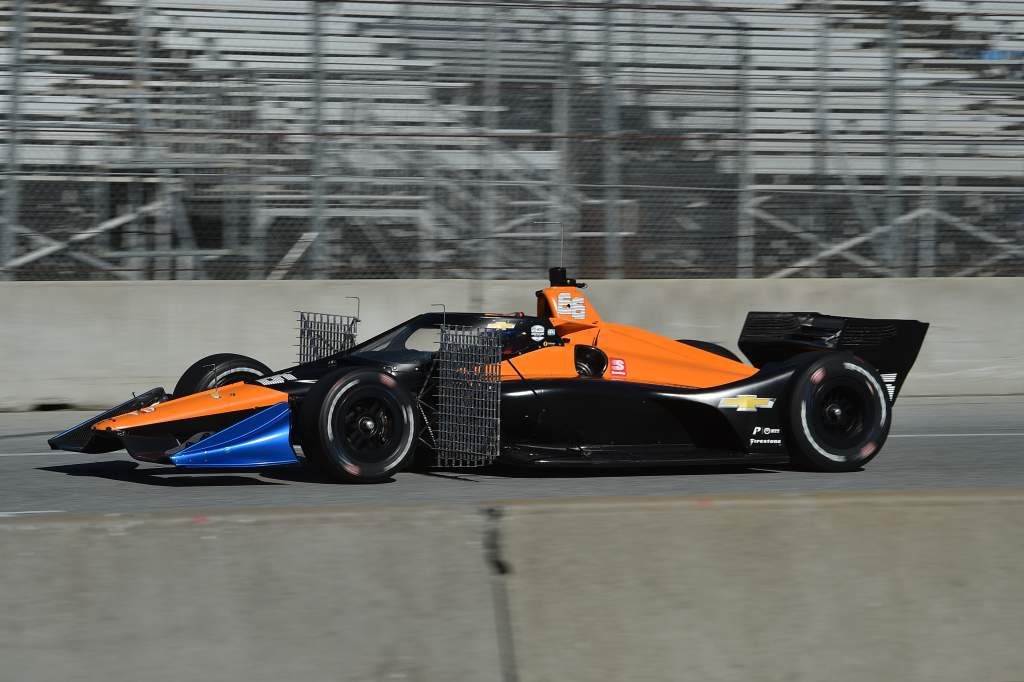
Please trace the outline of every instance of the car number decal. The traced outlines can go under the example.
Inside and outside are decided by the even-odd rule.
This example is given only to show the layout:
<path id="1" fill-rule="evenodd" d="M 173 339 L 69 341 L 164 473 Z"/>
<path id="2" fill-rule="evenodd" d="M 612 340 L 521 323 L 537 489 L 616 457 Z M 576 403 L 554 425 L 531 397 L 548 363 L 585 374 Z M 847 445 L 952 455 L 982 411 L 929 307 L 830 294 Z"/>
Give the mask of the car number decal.
<path id="1" fill-rule="evenodd" d="M 562 292 L 558 294 L 556 302 L 556 314 L 560 317 L 570 317 L 573 319 L 582 320 L 586 318 L 586 304 L 583 296 L 574 296 L 569 292 Z"/>
<path id="2" fill-rule="evenodd" d="M 287 381 L 295 381 L 296 377 L 289 373 L 273 375 L 257 380 L 257 383 L 266 386 L 284 383 Z"/>

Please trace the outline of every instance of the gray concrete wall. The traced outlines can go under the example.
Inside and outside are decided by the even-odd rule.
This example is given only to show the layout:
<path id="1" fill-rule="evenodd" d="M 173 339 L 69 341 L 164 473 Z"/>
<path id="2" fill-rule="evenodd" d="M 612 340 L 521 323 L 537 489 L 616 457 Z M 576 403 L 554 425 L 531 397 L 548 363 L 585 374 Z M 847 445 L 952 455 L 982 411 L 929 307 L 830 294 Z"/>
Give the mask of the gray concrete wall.
<path id="1" fill-rule="evenodd" d="M 39 680 L 133 682 L 264 682 L 336 680 L 380 681 L 433 680 L 500 681 L 498 651 L 489 572 L 480 555 L 481 519 L 471 514 L 381 509 L 362 513 L 238 514 L 223 517 L 191 516 L 114 515 L 68 520 L 0 521 L 0 556 L 4 556 L 0 592 L 0 682 Z"/>
<path id="2" fill-rule="evenodd" d="M 406 508 L 173 516 L 0 519 L 0 556 L 4 557 L 0 603 L 0 680 L 249 680 L 436 680 L 445 682 L 591 680 L 788 680 L 792 682 L 887 680 L 945 682 L 1018 680 L 1024 667 L 1024 595 L 1019 582 L 1024 558 L 1024 493 L 998 494 L 812 496 L 738 499 L 604 500 L 511 505 L 495 523 L 473 509 Z"/>
<path id="3" fill-rule="evenodd" d="M 162 384 L 170 390 L 181 372 L 196 359 L 214 352 L 233 351 L 253 356 L 278 369 L 294 362 L 294 309 L 351 313 L 355 304 L 344 296 L 362 297 L 362 339 L 441 302 L 450 310 L 488 309 L 501 311 L 532 310 L 539 281 L 408 281 L 184 282 L 58 282 L 0 283 L 0 409 L 27 409 L 40 404 L 61 403 L 97 407 L 118 403 L 132 392 Z M 917 365 L 904 390 L 907 395 L 1024 393 L 1024 278 L 991 279 L 819 280 L 648 280 L 592 282 L 587 292 L 604 318 L 645 327 L 676 338 L 700 338 L 718 341 L 733 347 L 747 310 L 806 310 L 873 317 L 909 317 L 933 323 Z"/>
<path id="4" fill-rule="evenodd" d="M 745 500 L 707 500 L 581 504 L 553 512 L 543 506 L 512 511 L 505 524 L 504 543 L 512 570 L 508 580 L 517 661 L 521 661 L 523 682 L 555 680 L 695 680 L 711 682 L 743 680 L 842 681 L 852 680 L 1007 681 L 1022 678 L 1024 652 L 1018 643 L 1024 630 L 1024 593 L 1019 589 L 1024 497 L 864 496 Z"/>

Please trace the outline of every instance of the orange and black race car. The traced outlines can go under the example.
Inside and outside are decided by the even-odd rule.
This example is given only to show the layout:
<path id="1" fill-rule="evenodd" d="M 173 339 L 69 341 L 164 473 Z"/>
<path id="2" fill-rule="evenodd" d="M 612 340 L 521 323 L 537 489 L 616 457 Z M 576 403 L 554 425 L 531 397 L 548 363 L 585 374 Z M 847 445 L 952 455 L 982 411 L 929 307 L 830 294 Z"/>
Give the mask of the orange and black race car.
<path id="1" fill-rule="evenodd" d="M 856 470 L 877 455 L 889 432 L 894 404 L 929 327 L 918 321 L 847 318 L 811 313 L 749 313 L 738 344 L 752 364 L 746 364 L 724 347 L 696 340 L 674 340 L 640 329 L 602 320 L 583 290 L 585 285 L 567 277 L 564 268 L 553 268 L 549 286 L 537 292 L 537 315 L 434 312 L 420 315 L 362 343 L 277 372 L 250 358 L 233 354 L 212 355 L 197 362 L 184 373 L 170 396 L 158 387 L 54 437 L 48 442 L 55 449 L 97 454 L 124 448 L 135 459 L 187 467 L 262 467 L 305 460 L 339 481 L 379 482 L 409 465 L 461 467 L 490 464 L 496 460 L 531 465 L 638 465 L 726 462 L 769 463 L 787 459 L 821 471 Z"/>

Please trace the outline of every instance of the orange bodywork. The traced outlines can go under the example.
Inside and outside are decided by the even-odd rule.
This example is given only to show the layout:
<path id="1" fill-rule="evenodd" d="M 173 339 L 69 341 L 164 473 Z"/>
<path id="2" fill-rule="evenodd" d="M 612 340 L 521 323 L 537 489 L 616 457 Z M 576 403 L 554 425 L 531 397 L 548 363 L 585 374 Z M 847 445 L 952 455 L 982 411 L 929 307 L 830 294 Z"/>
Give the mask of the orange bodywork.
<path id="1" fill-rule="evenodd" d="M 211 415 L 261 408 L 287 401 L 288 394 L 261 386 L 239 382 L 229 385 L 160 403 L 99 422 L 93 426 L 93 430 L 122 430 L 168 422 L 172 422 Z"/>
<path id="2" fill-rule="evenodd" d="M 755 368 L 641 329 L 603 321 L 579 288 L 571 286 L 554 286 L 538 291 L 538 316 L 549 318 L 561 340 L 561 344 L 542 347 L 501 363 L 501 380 L 578 378 L 574 351 L 578 345 L 595 346 L 608 356 L 608 366 L 603 375 L 604 380 L 693 388 L 708 388 L 745 379 L 758 372 Z M 229 385 L 164 402 L 98 422 L 92 429 L 99 431 L 117 431 L 220 414 L 265 408 L 288 400 L 288 394 L 259 385 L 239 382 Z"/>
<path id="3" fill-rule="evenodd" d="M 608 356 L 608 367 L 603 376 L 605 380 L 631 382 L 691 388 L 708 388 L 744 379 L 758 372 L 755 368 L 637 328 L 603 321 L 584 294 L 574 286 L 547 287 L 538 293 L 538 316 L 549 318 L 565 345 L 548 346 L 502 362 L 501 380 L 567 378 L 578 377 L 575 365 L 575 345 L 589 345 L 597 347 Z"/>

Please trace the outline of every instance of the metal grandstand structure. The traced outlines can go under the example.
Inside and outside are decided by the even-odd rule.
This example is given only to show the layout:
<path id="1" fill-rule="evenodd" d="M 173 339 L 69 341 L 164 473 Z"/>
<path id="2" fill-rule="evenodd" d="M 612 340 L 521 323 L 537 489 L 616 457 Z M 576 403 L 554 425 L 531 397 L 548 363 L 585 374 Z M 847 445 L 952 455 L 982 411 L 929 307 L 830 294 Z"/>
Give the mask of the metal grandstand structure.
<path id="1" fill-rule="evenodd" d="M 619 0 L 278 2 L 263 0 L 6 0 L 0 3 L 0 51 L 9 68 L 0 79 L 0 162 L 5 172 L 0 219 L 0 273 L 6 279 L 117 279 L 427 277 L 531 277 L 555 261 L 564 234 L 567 265 L 589 277 L 971 276 L 1024 274 L 1024 144 L 1021 140 L 1024 82 L 1024 3 L 981 0 Z"/>

